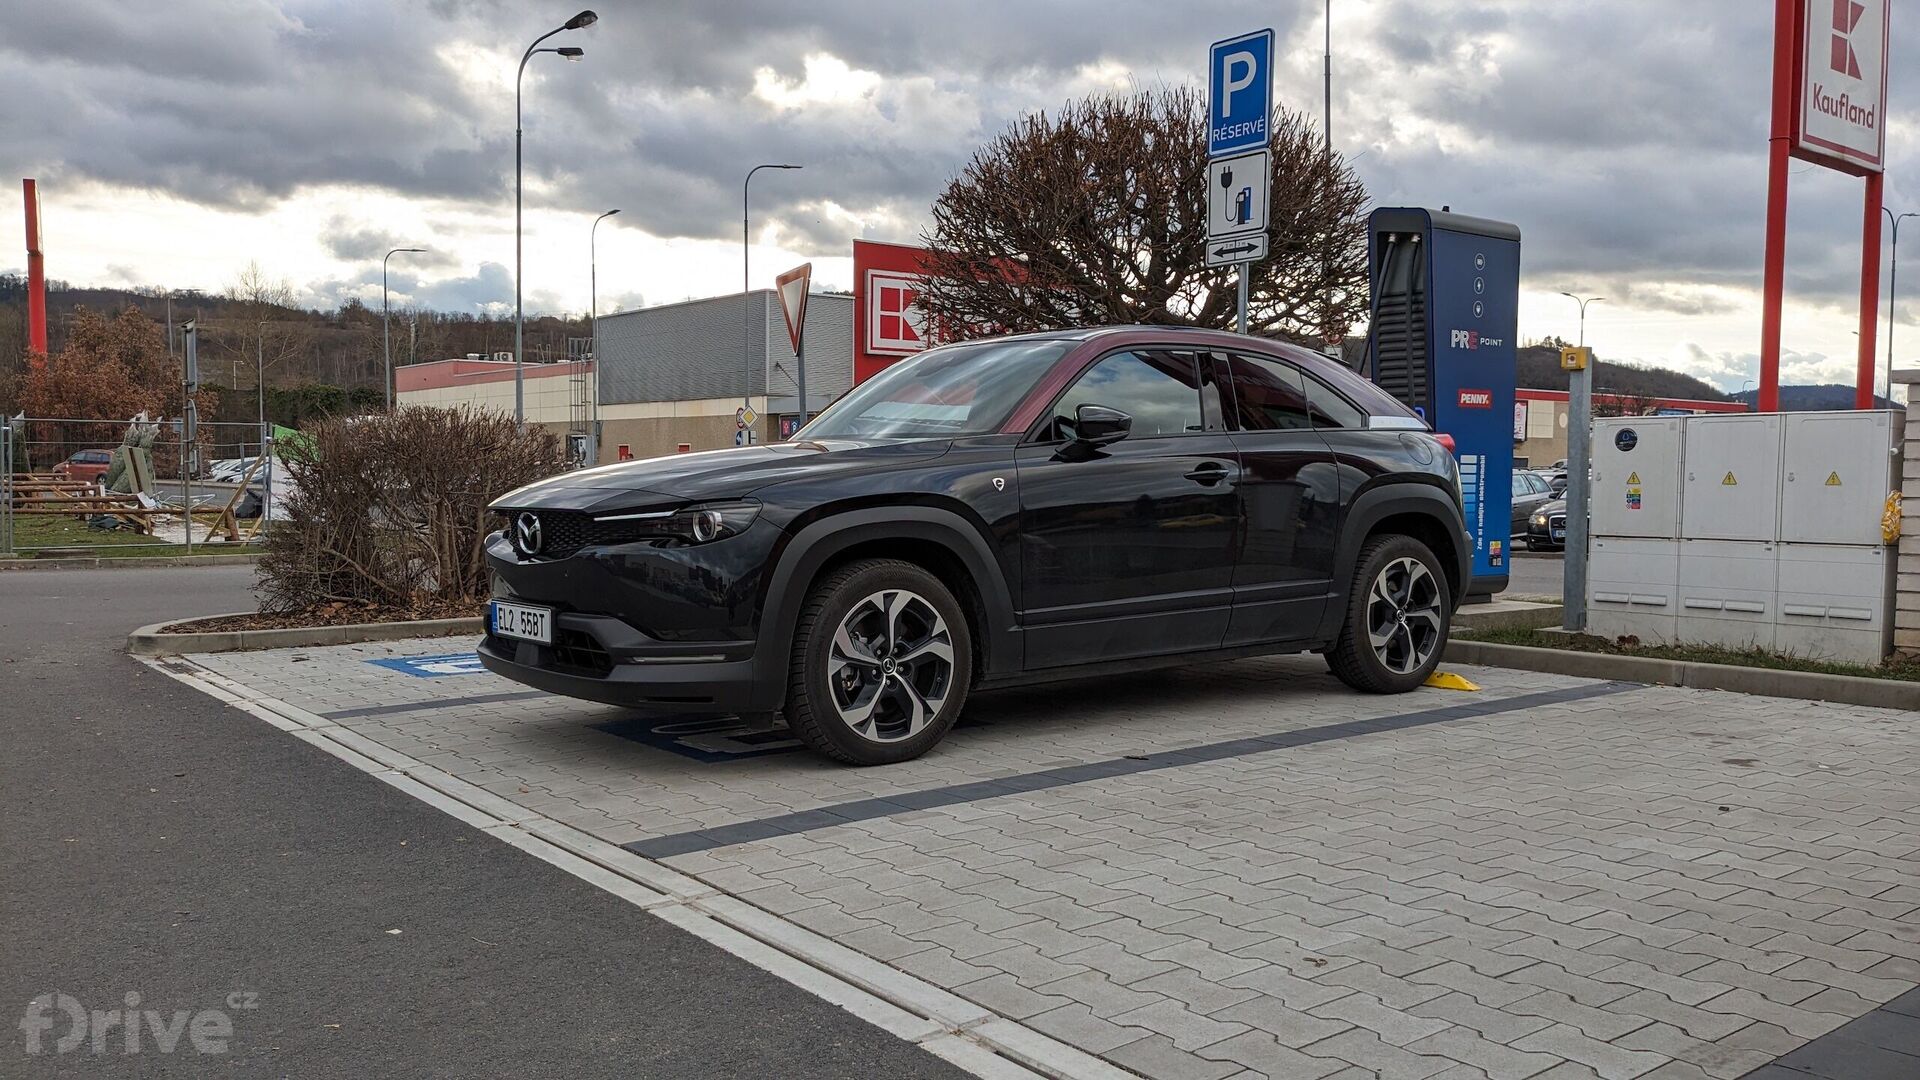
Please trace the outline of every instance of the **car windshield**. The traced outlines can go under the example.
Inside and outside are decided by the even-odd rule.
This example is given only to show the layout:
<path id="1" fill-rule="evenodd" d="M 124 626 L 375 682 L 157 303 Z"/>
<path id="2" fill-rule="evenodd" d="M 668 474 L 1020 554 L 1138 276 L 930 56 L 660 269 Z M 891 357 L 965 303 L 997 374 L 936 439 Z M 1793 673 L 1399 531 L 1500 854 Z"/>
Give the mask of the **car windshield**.
<path id="1" fill-rule="evenodd" d="M 795 439 L 872 438 L 908 438 L 989 434 L 997 431 L 1042 375 L 1076 343 L 1051 339 L 1023 339 L 951 345 L 897 363 L 851 390 L 810 422 Z"/>

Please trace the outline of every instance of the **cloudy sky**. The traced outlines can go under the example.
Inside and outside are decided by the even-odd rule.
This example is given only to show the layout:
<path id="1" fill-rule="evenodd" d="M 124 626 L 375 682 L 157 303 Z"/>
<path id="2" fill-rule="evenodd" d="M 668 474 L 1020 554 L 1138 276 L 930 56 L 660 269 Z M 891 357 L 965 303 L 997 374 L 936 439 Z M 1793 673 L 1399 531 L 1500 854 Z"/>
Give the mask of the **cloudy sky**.
<path id="1" fill-rule="evenodd" d="M 251 260 L 320 307 L 354 294 L 379 304 L 381 253 L 398 245 L 432 249 L 393 260 L 394 301 L 459 310 L 512 309 L 513 69 L 528 41 L 572 16 L 574 0 L 163 0 L 9 0 L 0 50 L 9 77 L 0 101 L 0 176 L 40 178 L 50 275 L 80 284 L 223 288 Z M 528 307 L 583 312 L 588 306 L 588 225 L 601 209 L 623 210 L 599 230 L 601 310 L 728 292 L 740 284 L 740 177 L 756 162 L 797 161 L 804 172 L 760 174 L 754 183 L 754 284 L 806 258 L 826 286 L 850 286 L 850 239 L 914 240 L 932 199 L 976 146 L 1018 116 L 1093 91 L 1200 81 L 1208 42 L 1268 23 L 1281 38 L 1280 101 L 1320 115 L 1321 4 L 1307 0 L 1256 5 L 1145 0 L 981 0 L 966 4 L 761 0 L 598 0 L 599 24 L 549 40 L 586 49 L 579 64 L 537 54 L 525 74 Z M 1587 339 L 1608 357 L 1677 366 L 1733 390 L 1756 375 L 1772 4 L 1737 0 L 1333 0 L 1335 147 L 1353 160 L 1378 205 L 1425 204 L 1516 222 L 1525 231 L 1521 336 L 1575 335 L 1575 308 L 1560 289 L 1610 297 L 1590 310 Z M 1783 381 L 1851 381 L 1857 315 L 1861 182 L 1795 162 Z M 1920 211 L 1920 13 L 1895 12 L 1887 204 Z M 1911 301 L 1903 310 L 1901 363 L 1920 362 L 1920 220 L 1913 221 Z M 0 270 L 24 266 L 22 220 L 11 194 L 0 217 Z"/>

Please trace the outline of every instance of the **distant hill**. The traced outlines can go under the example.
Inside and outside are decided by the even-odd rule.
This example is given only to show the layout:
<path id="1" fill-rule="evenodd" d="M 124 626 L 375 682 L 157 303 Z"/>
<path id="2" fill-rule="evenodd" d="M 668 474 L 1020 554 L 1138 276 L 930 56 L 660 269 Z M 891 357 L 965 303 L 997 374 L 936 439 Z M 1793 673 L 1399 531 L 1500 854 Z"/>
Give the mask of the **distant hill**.
<path id="1" fill-rule="evenodd" d="M 1812 385 L 1781 386 L 1779 390 L 1781 410 L 1786 411 L 1828 411 L 1849 410 L 1854 408 L 1855 387 L 1843 384 L 1820 384 Z M 1757 403 L 1758 390 L 1748 390 L 1730 395 L 1730 399 L 1751 404 Z M 1882 409 L 1903 407 L 1876 393 L 1873 408 Z"/>
<path id="2" fill-rule="evenodd" d="M 1595 357 L 1593 388 L 1633 397 L 1650 397 L 1721 401 L 1728 400 L 1728 395 L 1700 379 L 1664 368 L 1617 363 Z M 1568 373 L 1561 369 L 1558 347 L 1548 345 L 1534 345 L 1517 348 L 1518 386 L 1531 389 L 1568 390 Z"/>

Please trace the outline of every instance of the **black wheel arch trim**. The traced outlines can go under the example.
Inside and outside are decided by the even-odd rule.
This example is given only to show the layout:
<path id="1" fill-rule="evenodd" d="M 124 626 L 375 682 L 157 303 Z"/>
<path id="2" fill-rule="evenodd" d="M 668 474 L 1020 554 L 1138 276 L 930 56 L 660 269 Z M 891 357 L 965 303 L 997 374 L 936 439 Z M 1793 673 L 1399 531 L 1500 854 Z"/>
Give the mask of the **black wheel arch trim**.
<path id="1" fill-rule="evenodd" d="M 1471 549 L 1466 535 L 1464 522 L 1450 490 L 1442 485 L 1413 482 L 1394 482 L 1375 486 L 1361 492 L 1348 509 L 1336 555 L 1341 603 L 1336 607 L 1340 617 L 1344 615 L 1346 595 L 1364 540 L 1381 521 L 1400 514 L 1416 514 L 1431 518 L 1452 540 L 1453 552 L 1434 551 L 1435 557 L 1453 562 L 1451 579 L 1456 594 L 1450 599 L 1455 608 L 1460 604 L 1472 577 Z"/>
<path id="2" fill-rule="evenodd" d="M 975 643 L 976 654 L 984 653 L 987 676 L 1020 667 L 1012 610 L 1013 599 L 1005 574 L 987 539 L 966 518 L 951 510 L 931 506 L 898 504 L 849 510 L 821 517 L 795 532 L 779 552 L 775 568 L 769 579 L 757 635 L 756 666 L 760 680 L 776 679 L 783 687 L 798 616 L 810 585 L 835 557 L 858 545 L 881 540 L 914 540 L 936 543 L 956 557 L 971 576 L 982 608 L 981 640 Z"/>

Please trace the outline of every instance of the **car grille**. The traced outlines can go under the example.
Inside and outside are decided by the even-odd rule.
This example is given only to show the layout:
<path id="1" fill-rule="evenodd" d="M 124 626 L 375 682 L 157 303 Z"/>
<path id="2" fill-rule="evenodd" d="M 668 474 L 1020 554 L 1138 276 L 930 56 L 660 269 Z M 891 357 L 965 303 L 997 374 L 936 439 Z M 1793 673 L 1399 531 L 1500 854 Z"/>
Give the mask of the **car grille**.
<path id="1" fill-rule="evenodd" d="M 576 629 L 558 628 L 554 636 L 553 653 L 555 666 L 573 669 L 596 676 L 606 676 L 612 669 L 612 657 L 590 633 Z"/>
<path id="2" fill-rule="evenodd" d="M 1553 528 L 1564 529 L 1566 524 L 1566 517 L 1562 514 L 1549 516 L 1549 528 Z"/>
<path id="3" fill-rule="evenodd" d="M 634 542 L 644 537 L 638 522 L 596 522 L 591 515 L 578 511 L 534 511 L 541 528 L 541 547 L 534 557 L 548 559 L 568 558 L 587 546 Z M 517 553 L 522 554 L 516 535 L 516 523 L 522 512 L 512 511 L 504 514 L 504 528 Z"/>

